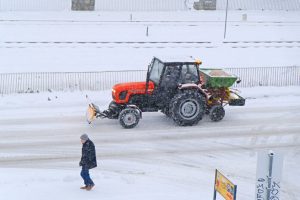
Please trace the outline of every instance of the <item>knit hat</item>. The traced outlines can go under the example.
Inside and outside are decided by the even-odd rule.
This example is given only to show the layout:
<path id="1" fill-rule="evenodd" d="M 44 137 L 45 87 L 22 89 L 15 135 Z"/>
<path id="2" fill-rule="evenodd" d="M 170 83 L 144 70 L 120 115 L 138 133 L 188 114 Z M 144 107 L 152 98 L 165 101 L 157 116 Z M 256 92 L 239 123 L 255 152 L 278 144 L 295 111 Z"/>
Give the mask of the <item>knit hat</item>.
<path id="1" fill-rule="evenodd" d="M 85 140 L 85 141 L 89 139 L 88 135 L 86 134 L 82 134 L 80 137 L 81 140 Z"/>

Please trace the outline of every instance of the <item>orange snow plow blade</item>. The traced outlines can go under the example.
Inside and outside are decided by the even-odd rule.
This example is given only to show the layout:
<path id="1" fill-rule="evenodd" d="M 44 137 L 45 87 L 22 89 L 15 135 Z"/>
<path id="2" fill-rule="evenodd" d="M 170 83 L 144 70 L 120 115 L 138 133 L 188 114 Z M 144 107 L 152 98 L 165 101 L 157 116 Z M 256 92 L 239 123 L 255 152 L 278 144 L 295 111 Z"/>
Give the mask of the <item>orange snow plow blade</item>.
<path id="1" fill-rule="evenodd" d="M 96 113 L 97 113 L 96 109 L 92 103 L 90 104 L 89 105 L 86 113 L 86 117 L 87 121 L 89 124 L 93 122 L 91 121 L 94 121 L 96 117 Z"/>

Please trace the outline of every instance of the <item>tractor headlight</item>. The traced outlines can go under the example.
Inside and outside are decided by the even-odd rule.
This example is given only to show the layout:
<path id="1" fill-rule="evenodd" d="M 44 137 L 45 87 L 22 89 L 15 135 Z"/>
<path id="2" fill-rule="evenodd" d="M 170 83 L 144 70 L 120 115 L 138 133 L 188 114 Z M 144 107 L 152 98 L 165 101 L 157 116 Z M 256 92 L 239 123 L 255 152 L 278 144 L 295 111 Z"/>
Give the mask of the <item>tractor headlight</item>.
<path id="1" fill-rule="evenodd" d="M 113 88 L 112 90 L 112 99 L 115 100 L 115 96 L 116 98 L 115 93 L 116 92 Z"/>
<path id="2" fill-rule="evenodd" d="M 120 100 L 124 100 L 125 99 L 127 95 L 127 91 L 123 91 L 119 93 L 119 98 Z"/>

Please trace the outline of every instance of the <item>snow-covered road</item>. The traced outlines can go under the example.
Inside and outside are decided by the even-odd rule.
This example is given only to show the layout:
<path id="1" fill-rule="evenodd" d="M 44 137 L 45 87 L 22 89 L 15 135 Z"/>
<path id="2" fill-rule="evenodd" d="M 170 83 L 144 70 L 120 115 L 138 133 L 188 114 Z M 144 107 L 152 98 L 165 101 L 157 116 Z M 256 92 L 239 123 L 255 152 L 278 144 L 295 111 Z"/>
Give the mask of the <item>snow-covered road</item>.
<path id="1" fill-rule="evenodd" d="M 245 107 L 226 107 L 227 115 L 223 121 L 216 123 L 211 122 L 208 118 L 204 118 L 197 126 L 187 127 L 178 127 L 161 113 L 145 113 L 140 123 L 135 129 L 129 130 L 122 129 L 116 120 L 98 120 L 91 126 L 85 122 L 84 113 L 86 106 L 85 93 L 30 94 L 18 96 L 23 100 L 18 100 L 13 96 L 2 96 L 0 124 L 0 136 L 6 140 L 0 140 L 1 151 L 0 156 L 0 173 L 24 173 L 16 179 L 22 181 L 23 176 L 27 177 L 37 169 L 40 179 L 45 181 L 47 187 L 53 187 L 52 182 L 70 184 L 75 187 L 81 183 L 77 170 L 81 149 L 78 137 L 83 133 L 88 133 L 96 145 L 99 167 L 93 172 L 98 186 L 95 190 L 97 198 L 106 199 L 122 199 L 117 194 L 120 185 L 119 192 L 124 196 L 132 199 L 188 199 L 211 198 L 213 185 L 214 169 L 219 169 L 231 178 L 238 186 L 238 199 L 251 200 L 254 196 L 254 187 L 256 167 L 256 152 L 269 149 L 285 153 L 285 159 L 283 175 L 283 199 L 296 200 L 300 194 L 298 189 L 300 186 L 298 180 L 300 176 L 298 168 L 300 163 L 300 87 L 290 87 L 288 88 L 255 88 L 243 89 L 243 95 L 249 98 Z M 110 91 L 99 93 L 86 92 L 104 109 L 108 103 L 110 95 Z M 5 174 L 3 182 L 7 181 L 8 187 L 15 184 L 9 180 L 9 176 Z M 10 197 L 15 196 L 8 193 L 9 190 L 1 190 L 0 194 Z M 65 193 L 59 189 L 53 189 L 63 195 L 73 190 L 69 187 Z M 48 177 L 49 173 L 56 173 L 61 175 L 61 179 L 55 175 Z M 138 192 L 137 196 L 132 195 L 137 188 L 144 193 Z M 48 96 L 55 100 L 47 101 Z M 41 190 L 49 193 L 46 187 Z M 25 196 L 30 197 L 29 193 L 24 192 Z M 42 169 L 48 170 L 43 175 Z M 9 170 L 4 168 L 18 168 Z M 106 193 L 101 192 L 104 188 Z"/>
<path id="2" fill-rule="evenodd" d="M 45 167 L 54 162 L 57 167 L 65 166 L 66 162 L 78 160 L 78 135 L 84 132 L 88 132 L 98 145 L 98 154 L 101 159 L 112 158 L 121 159 L 133 157 L 150 158 L 157 155 L 180 154 L 178 155 L 221 152 L 252 151 L 274 148 L 292 149 L 300 147 L 299 133 L 300 127 L 300 105 L 261 108 L 251 109 L 247 108 L 233 109 L 231 108 L 227 109 L 227 116 L 224 121 L 217 123 L 213 123 L 205 118 L 198 126 L 190 127 L 178 127 L 174 125 L 172 121 L 161 114 L 145 114 L 138 128 L 131 130 L 125 130 L 121 128 L 117 121 L 105 120 L 96 122 L 93 127 L 89 127 L 86 123 L 83 116 L 65 116 L 26 118 L 5 120 L 1 120 L 1 129 L 0 134 L 7 139 L 0 142 L 2 149 L 1 165 L 13 167 L 20 166 L 39 167 L 43 166 Z M 15 153 L 14 157 L 9 155 Z"/>

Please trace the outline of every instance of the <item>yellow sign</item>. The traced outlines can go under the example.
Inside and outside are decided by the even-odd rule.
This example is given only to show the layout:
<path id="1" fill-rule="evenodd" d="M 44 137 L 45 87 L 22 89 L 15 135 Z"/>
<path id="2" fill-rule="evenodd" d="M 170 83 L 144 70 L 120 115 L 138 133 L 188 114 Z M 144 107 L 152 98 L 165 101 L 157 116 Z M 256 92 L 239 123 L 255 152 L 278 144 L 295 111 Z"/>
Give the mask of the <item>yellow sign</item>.
<path id="1" fill-rule="evenodd" d="M 236 190 L 237 186 L 235 185 L 230 181 L 222 174 L 217 170 L 216 169 L 215 186 L 215 190 L 223 196 L 225 200 L 235 200 L 236 198 Z"/>

